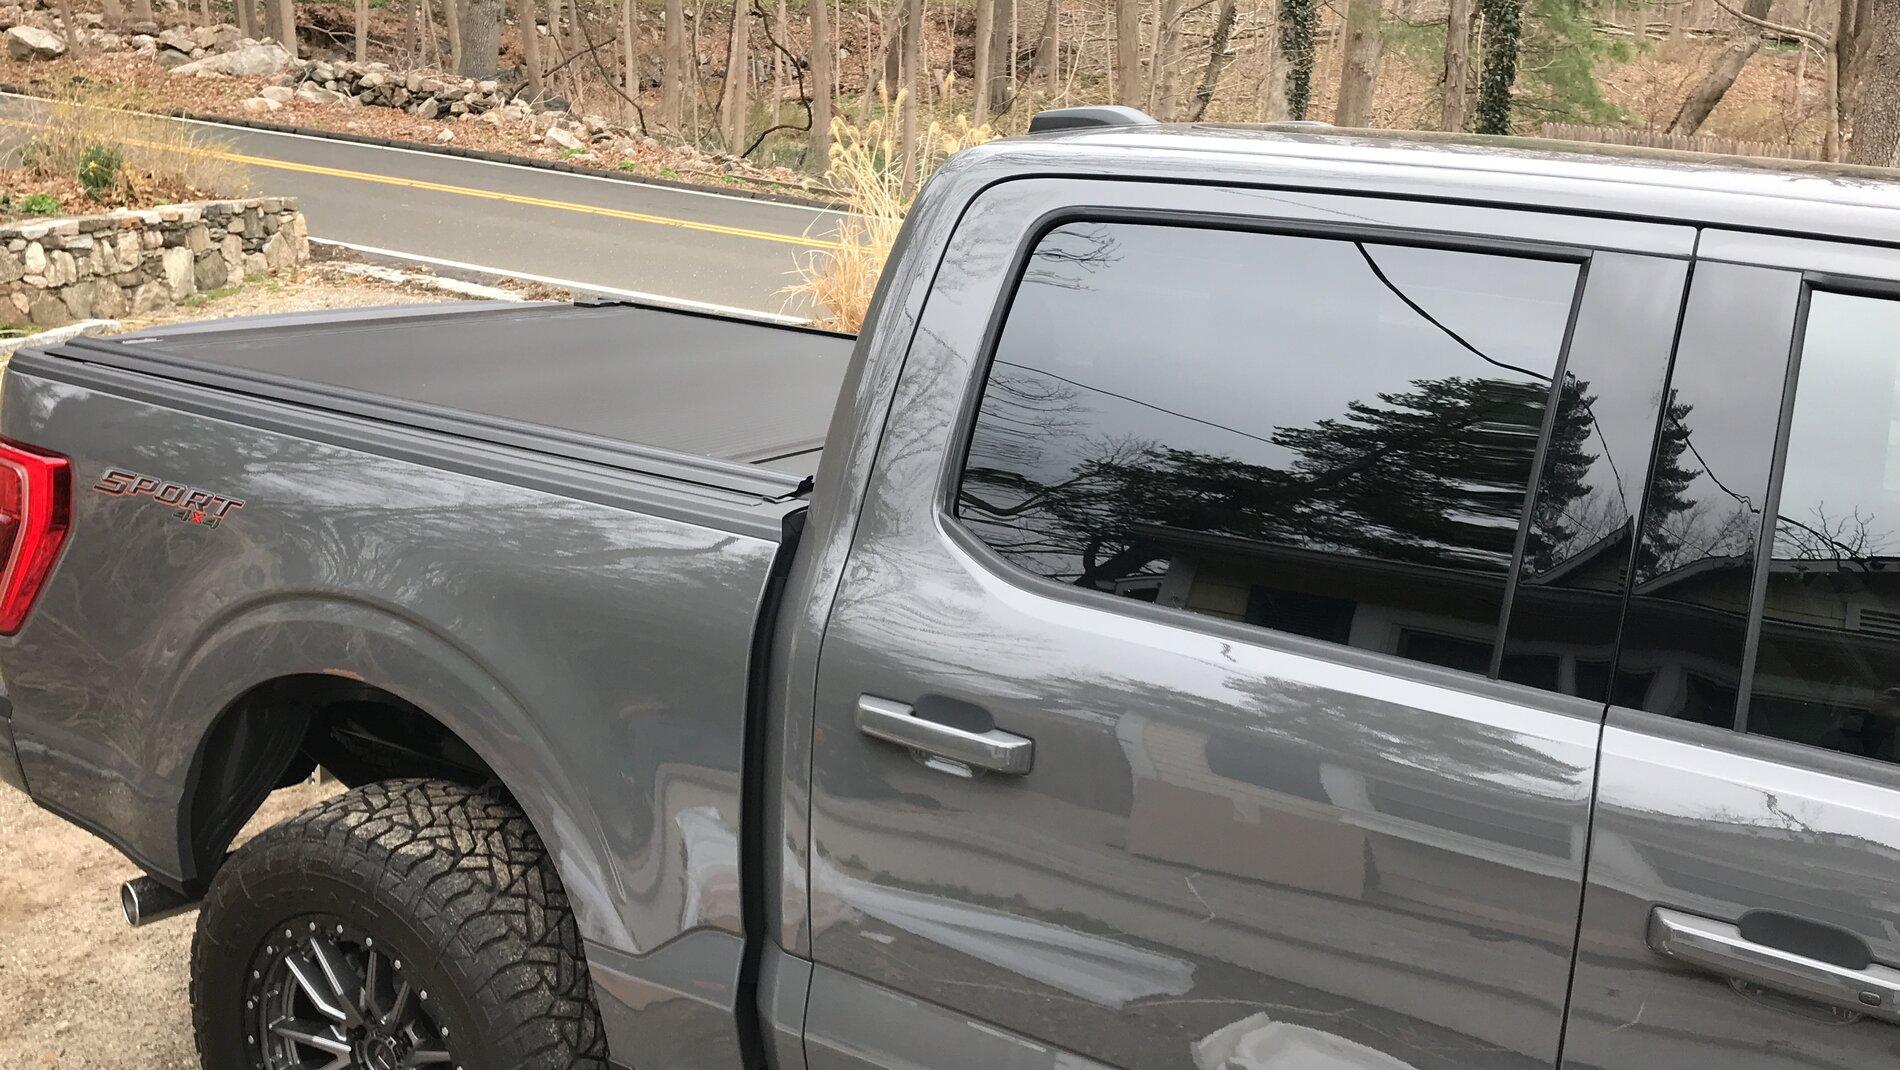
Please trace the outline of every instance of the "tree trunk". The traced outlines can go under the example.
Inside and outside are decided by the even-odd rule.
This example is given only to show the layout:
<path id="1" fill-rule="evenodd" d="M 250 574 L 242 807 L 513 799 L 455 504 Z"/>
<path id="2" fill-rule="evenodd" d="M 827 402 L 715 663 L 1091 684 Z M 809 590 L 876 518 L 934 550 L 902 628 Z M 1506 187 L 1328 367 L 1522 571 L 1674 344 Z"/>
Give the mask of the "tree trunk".
<path id="1" fill-rule="evenodd" d="M 1115 0 L 1115 58 L 1114 103 L 1135 107 L 1140 106 L 1142 81 L 1140 60 L 1141 44 L 1140 26 L 1141 12 L 1139 0 Z"/>
<path id="2" fill-rule="evenodd" d="M 544 93 L 543 73 L 537 12 L 538 0 L 517 0 L 517 21 L 522 40 L 523 62 L 529 100 L 538 102 Z"/>
<path id="3" fill-rule="evenodd" d="M 891 24 L 885 36 L 883 82 L 893 95 L 901 91 L 904 84 L 903 62 L 905 30 L 909 20 L 909 0 L 896 0 Z"/>
<path id="4" fill-rule="evenodd" d="M 918 178 L 918 94 L 921 87 L 919 72 L 923 31 L 923 0 L 904 0 L 905 13 L 900 53 L 901 83 L 902 190 L 906 199 L 915 191 Z"/>
<path id="5" fill-rule="evenodd" d="M 1188 110 L 1187 120 L 1191 122 L 1201 121 L 1217 89 L 1223 73 L 1230 59 L 1229 50 L 1232 29 L 1237 15 L 1236 0 L 1221 0 L 1211 38 L 1207 63 Z"/>
<path id="6" fill-rule="evenodd" d="M 688 63 L 684 0 L 665 0 L 662 51 L 661 123 L 677 133 L 682 128 Z"/>
<path id="7" fill-rule="evenodd" d="M 458 36 L 461 43 L 461 63 L 456 72 L 463 77 L 482 79 L 492 78 L 498 69 L 501 27 L 504 13 L 502 0 L 457 0 L 456 7 L 460 25 Z"/>
<path id="8" fill-rule="evenodd" d="M 639 0 L 622 0 L 620 15 L 620 51 L 621 91 L 628 97 L 637 99 L 642 87 L 638 63 Z"/>
<path id="9" fill-rule="evenodd" d="M 1052 98 L 1058 95 L 1061 83 L 1060 58 L 1059 0 L 1046 0 L 1044 19 L 1035 54 L 1034 76 L 1046 82 L 1045 92 Z"/>
<path id="10" fill-rule="evenodd" d="M 788 79 L 784 53 L 778 46 L 788 42 L 786 0 L 777 0 L 776 11 L 768 23 L 770 30 L 769 36 L 777 42 L 771 47 L 772 59 L 772 74 L 771 97 L 765 120 L 767 129 L 779 125 Z M 762 161 L 771 164 L 771 156 L 768 150 L 774 137 L 768 134 L 765 140 L 761 142 L 760 154 Z"/>
<path id="11" fill-rule="evenodd" d="M 1762 44 L 1762 30 L 1757 26 L 1742 21 L 1710 69 L 1689 93 L 1668 129 L 1671 135 L 1694 135 L 1733 84 L 1740 73 Z M 1766 20 L 1773 0 L 1746 0 L 1742 10 L 1753 18 Z"/>
<path id="12" fill-rule="evenodd" d="M 1522 0 L 1481 0 L 1480 10 L 1483 17 L 1483 63 L 1475 115 L 1475 129 L 1478 133 L 1502 135 L 1510 132 L 1513 89 L 1516 73 Z"/>
<path id="13" fill-rule="evenodd" d="M 368 0 L 356 0 L 354 14 L 353 34 L 354 32 L 353 53 L 354 59 L 358 64 L 367 62 L 369 7 Z"/>
<path id="14" fill-rule="evenodd" d="M 1016 56 L 1011 35 L 1011 27 L 1015 18 L 1015 0 L 994 0 L 995 7 L 989 44 L 990 52 L 988 68 L 990 108 L 996 115 L 1007 111 L 1011 103 Z"/>
<path id="15" fill-rule="evenodd" d="M 104 26 L 108 31 L 118 32 L 124 28 L 124 12 L 122 4 L 117 0 L 102 0 L 102 12 L 104 19 Z"/>
<path id="16" fill-rule="evenodd" d="M 810 145 L 810 167 L 820 175 L 828 171 L 831 140 L 830 126 L 832 119 L 835 91 L 837 50 L 833 35 L 829 0 L 811 0 L 810 13 L 812 95 Z"/>
<path id="17" fill-rule="evenodd" d="M 278 20 L 281 31 L 279 41 L 294 60 L 299 55 L 295 11 L 293 0 L 268 0 L 276 5 L 279 11 Z"/>
<path id="18" fill-rule="evenodd" d="M 1151 67 L 1150 106 L 1155 117 L 1165 122 L 1177 121 L 1180 109 L 1180 70 L 1184 59 L 1179 55 L 1181 40 L 1181 26 L 1184 0 L 1163 0 L 1158 15 L 1156 38 Z"/>
<path id="19" fill-rule="evenodd" d="M 1447 22 L 1445 60 L 1442 89 L 1441 126 L 1447 131 L 1458 132 L 1465 128 L 1468 117 L 1471 73 L 1471 48 L 1475 12 L 1473 0 L 1450 0 Z"/>
<path id="20" fill-rule="evenodd" d="M 1849 162 L 1887 167 L 1900 166 L 1900 3 L 1885 0 L 1873 4 L 1856 30 L 1856 76 L 1859 82 L 1850 116 L 1851 140 L 1847 157 Z"/>
<path id="21" fill-rule="evenodd" d="M 1343 18 L 1343 52 L 1338 96 L 1334 122 L 1341 127 L 1363 127 L 1368 125 L 1381 57 L 1380 20 L 1380 0 L 1346 0 L 1347 5 Z"/>
<path id="22" fill-rule="evenodd" d="M 444 22 L 449 40 L 450 56 L 449 69 L 459 75 L 463 65 L 463 49 L 460 7 L 462 0 L 443 0 Z"/>
<path id="23" fill-rule="evenodd" d="M 57 0 L 56 10 L 60 20 L 62 30 L 70 55 L 75 59 L 83 57 L 84 52 L 80 34 L 81 30 L 74 17 L 70 0 Z"/>
<path id="24" fill-rule="evenodd" d="M 720 113 L 721 135 L 729 153 L 736 155 L 745 151 L 749 119 L 749 16 L 749 0 L 734 0 L 728 43 L 726 70 L 723 82 Z"/>
<path id="25" fill-rule="evenodd" d="M 247 38 L 257 38 L 255 0 L 234 0 L 233 6 L 234 14 L 234 22 L 238 29 L 241 36 Z"/>
<path id="26" fill-rule="evenodd" d="M 1315 58 L 1315 40 L 1317 28 L 1317 0 L 1281 0 L 1277 36 L 1286 71 L 1285 93 L 1287 117 L 1294 120 L 1305 120 L 1311 99 L 1311 84 Z"/>
<path id="27" fill-rule="evenodd" d="M 135 33 L 156 33 L 159 28 L 155 17 L 151 0 L 131 0 L 129 15 L 131 20 L 128 29 Z"/>
<path id="28" fill-rule="evenodd" d="M 991 52 L 989 44 L 994 31 L 996 0 L 976 0 L 976 13 L 973 46 L 973 124 L 980 126 L 989 122 L 991 105 L 990 92 L 990 68 Z"/>
<path id="29" fill-rule="evenodd" d="M 1869 36 L 1867 32 L 1873 16 L 1873 9 L 1890 1 L 1884 0 L 1838 0 L 1836 28 L 1833 38 L 1835 95 L 1838 105 L 1835 120 L 1835 126 L 1845 126 L 1856 108 L 1861 91 L 1866 83 L 1864 61 L 1868 50 Z M 1838 152 L 1832 159 L 1840 158 Z"/>

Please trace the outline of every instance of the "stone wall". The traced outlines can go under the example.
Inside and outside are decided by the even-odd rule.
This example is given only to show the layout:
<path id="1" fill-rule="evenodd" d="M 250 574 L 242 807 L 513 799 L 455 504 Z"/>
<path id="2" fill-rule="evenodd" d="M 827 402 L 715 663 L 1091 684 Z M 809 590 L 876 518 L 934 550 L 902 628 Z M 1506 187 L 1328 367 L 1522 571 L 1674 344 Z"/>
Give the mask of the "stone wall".
<path id="1" fill-rule="evenodd" d="M 242 285 L 247 278 L 293 270 L 308 259 L 308 229 L 295 199 L 268 197 L 183 204 L 81 217 L 0 223 L 0 320 L 51 327 L 86 318 L 121 318 L 170 306 L 194 295 Z"/>

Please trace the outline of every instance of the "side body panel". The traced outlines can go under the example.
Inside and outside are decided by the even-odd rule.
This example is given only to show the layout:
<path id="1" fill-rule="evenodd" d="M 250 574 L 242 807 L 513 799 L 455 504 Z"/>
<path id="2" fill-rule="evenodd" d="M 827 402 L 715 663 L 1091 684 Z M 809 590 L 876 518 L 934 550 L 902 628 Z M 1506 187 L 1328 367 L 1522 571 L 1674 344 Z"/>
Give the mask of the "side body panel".
<path id="1" fill-rule="evenodd" d="M 1611 1070 L 1844 1070 L 1892 1065 L 1900 1055 L 1900 1026 L 1666 959 L 1649 945 L 1651 912 L 1661 907 L 1749 930 L 1747 916 L 1796 919 L 1784 948 L 1800 955 L 1822 933 L 1889 968 L 1900 968 L 1895 888 L 1900 887 L 1900 773 L 1891 754 L 1866 758 L 1740 731 L 1762 723 L 1765 701 L 1776 690 L 1817 706 L 1867 700 L 1810 681 L 1845 650 L 1859 673 L 1891 683 L 1893 635 L 1825 617 L 1855 587 L 1835 573 L 1884 573 L 1891 518 L 1852 497 L 1827 501 L 1828 511 L 1864 523 L 1869 565 L 1841 564 L 1849 528 L 1836 527 L 1823 551 L 1790 558 L 1774 539 L 1778 525 L 1814 532 L 1822 522 L 1783 496 L 1776 468 L 1802 382 L 1799 353 L 1806 294 L 1816 287 L 1869 288 L 1891 298 L 1900 284 L 1900 259 L 1890 250 L 1710 230 L 1704 234 L 1671 381 L 1671 415 L 1660 434 L 1671 489 L 1652 497 L 1619 665 L 1618 695 L 1607 719 L 1564 1067 Z M 1813 616 L 1804 628 L 1760 622 L 1769 577 L 1805 574 Z M 1751 673 L 1764 637 L 1779 627 L 1784 642 L 1795 632 L 1803 656 L 1779 667 L 1786 680 Z M 1858 478 L 1865 470 L 1845 451 L 1824 451 L 1821 463 Z M 1885 407 L 1891 393 L 1868 379 L 1868 405 Z M 1866 431 L 1848 412 L 1825 412 L 1846 431 Z"/>
<path id="2" fill-rule="evenodd" d="M 475 749 L 521 802 L 551 848 L 589 946 L 614 1049 L 630 1062 L 710 1068 L 738 1066 L 735 1011 L 742 943 L 738 863 L 743 734 L 752 627 L 777 544 L 729 521 L 743 503 L 548 460 L 533 463 L 544 481 L 570 480 L 571 495 L 465 474 L 487 456 L 499 472 L 524 459 L 494 450 L 228 396 L 181 396 L 176 407 L 23 372 L 20 362 L 8 373 L 0 431 L 71 457 L 75 476 L 73 534 L 27 628 L 0 647 L 24 774 L 37 801 L 105 835 L 153 871 L 190 880 L 181 812 L 201 743 L 223 710 L 257 683 L 290 674 L 335 674 L 375 684 L 429 712 Z M 92 491 L 111 467 L 241 500 L 215 527 L 191 523 L 151 498 Z M 418 461 L 433 451 L 460 451 L 459 470 Z M 229 419 L 189 410 L 225 406 Z"/>
<path id="3" fill-rule="evenodd" d="M 825 634 L 817 681 L 811 789 L 810 930 L 815 967 L 806 1054 L 813 1070 L 879 1065 L 1215 1065 L 1277 1049 L 1364 1067 L 1549 1067 L 1555 1059 L 1581 880 L 1601 704 L 1132 604 L 1066 596 L 1015 576 L 943 516 L 945 478 L 961 464 L 960 441 L 993 319 L 1032 221 L 1058 209 L 1132 209 L 1275 218 L 1309 224 L 1442 230 L 1450 240 L 1479 233 L 1686 254 L 1687 233 L 1366 199 L 1105 182 L 1023 180 L 989 188 L 965 216 L 950 243 L 899 382 Z M 1028 777 L 958 779 L 858 733 L 852 717 L 863 693 L 910 704 L 933 694 L 986 707 L 999 727 L 1035 740 L 1035 765 Z M 1660 383 L 1677 294 L 1667 292 L 1661 329 L 1631 341 Z M 920 1035 L 968 1040 L 919 1050 Z"/>

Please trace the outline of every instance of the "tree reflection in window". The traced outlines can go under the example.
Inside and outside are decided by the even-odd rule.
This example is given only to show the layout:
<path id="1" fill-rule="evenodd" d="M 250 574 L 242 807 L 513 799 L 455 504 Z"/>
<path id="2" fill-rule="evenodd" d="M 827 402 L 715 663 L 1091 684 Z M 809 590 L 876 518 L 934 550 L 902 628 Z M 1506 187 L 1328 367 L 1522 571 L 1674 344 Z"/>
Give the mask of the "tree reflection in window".
<path id="1" fill-rule="evenodd" d="M 1005 325 L 983 397 L 959 496 L 958 516 L 992 547 L 1029 572 L 1068 583 L 1480 672 L 1487 671 L 1578 273 L 1574 265 L 1524 258 L 1231 231 L 1094 223 L 1058 227 L 1033 255 Z M 1562 393 L 1556 444 L 1579 458 L 1546 460 L 1546 474 L 1588 467 L 1588 384 L 1574 383 Z M 1529 539 L 1538 552 L 1558 554 L 1590 527 L 1565 518 L 1584 491 L 1544 493 Z"/>

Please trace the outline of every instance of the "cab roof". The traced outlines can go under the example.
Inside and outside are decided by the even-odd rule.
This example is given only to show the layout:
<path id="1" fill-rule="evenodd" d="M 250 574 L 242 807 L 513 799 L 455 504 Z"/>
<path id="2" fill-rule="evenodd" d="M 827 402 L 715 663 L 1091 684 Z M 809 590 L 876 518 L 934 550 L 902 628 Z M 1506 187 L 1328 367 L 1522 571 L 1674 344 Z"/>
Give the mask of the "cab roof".
<path id="1" fill-rule="evenodd" d="M 1061 170 L 1098 175 L 1139 175 L 1332 192 L 1363 193 L 1473 204 L 1555 210 L 1620 218 L 1900 245 L 1900 171 L 1853 165 L 1718 155 L 1529 138 L 1341 129 L 1303 124 L 1232 126 L 1205 124 L 1146 124 L 1069 129 L 992 143 L 992 151 L 1013 160 L 1018 169 L 1042 169 L 1061 160 Z"/>

